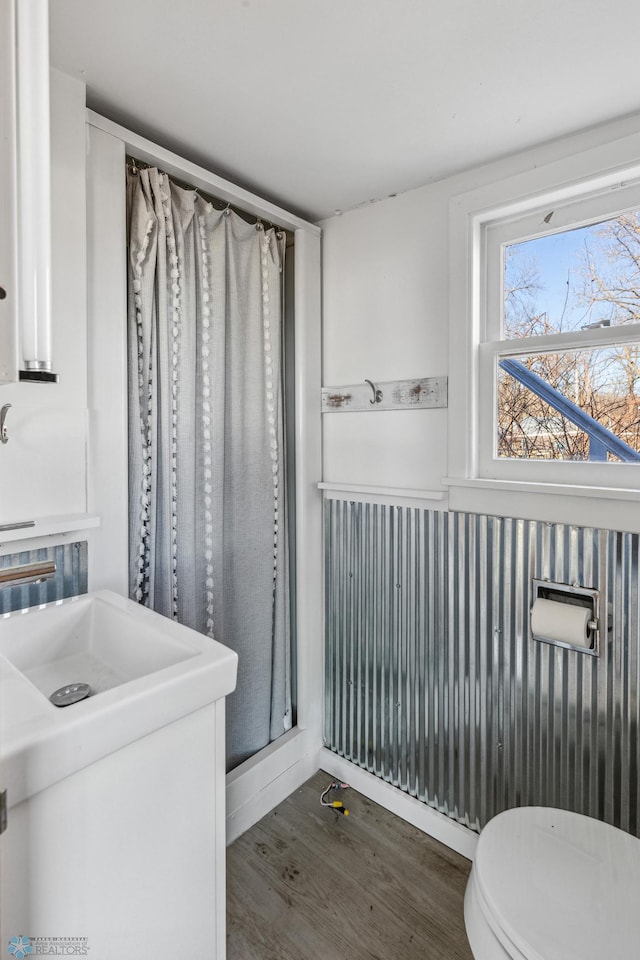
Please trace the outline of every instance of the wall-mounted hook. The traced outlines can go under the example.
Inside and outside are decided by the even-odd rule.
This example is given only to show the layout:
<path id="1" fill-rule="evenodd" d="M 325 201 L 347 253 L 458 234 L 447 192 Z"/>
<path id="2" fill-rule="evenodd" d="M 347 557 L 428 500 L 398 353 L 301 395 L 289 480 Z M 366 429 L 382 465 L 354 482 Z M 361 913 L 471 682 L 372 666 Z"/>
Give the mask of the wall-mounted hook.
<path id="1" fill-rule="evenodd" d="M 438 408 L 447 408 L 447 376 L 427 378 L 415 378 L 393 381 L 386 381 L 378 384 L 368 379 L 357 384 L 322 387 L 322 413 L 380 411 Z"/>
<path id="2" fill-rule="evenodd" d="M 376 387 L 374 383 L 366 378 L 364 382 L 368 384 L 371 388 L 373 394 L 373 398 L 369 401 L 371 405 L 382 402 L 383 396 L 382 391 Z"/>
<path id="3" fill-rule="evenodd" d="M 11 404 L 7 402 L 0 410 L 0 443 L 5 444 L 7 443 L 9 439 L 7 431 L 5 424 L 6 417 L 9 409 L 11 408 Z"/>

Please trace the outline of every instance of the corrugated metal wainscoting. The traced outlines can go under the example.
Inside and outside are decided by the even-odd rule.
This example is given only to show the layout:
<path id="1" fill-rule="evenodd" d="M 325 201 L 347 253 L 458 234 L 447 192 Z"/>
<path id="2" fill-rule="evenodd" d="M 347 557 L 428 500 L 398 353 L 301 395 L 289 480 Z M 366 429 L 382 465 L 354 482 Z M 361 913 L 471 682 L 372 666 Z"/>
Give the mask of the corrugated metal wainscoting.
<path id="1" fill-rule="evenodd" d="M 14 611 L 86 593 L 88 578 L 88 549 L 86 540 L 38 549 L 0 556 L 0 568 L 13 567 L 43 561 L 54 561 L 56 565 L 56 574 L 41 584 L 36 583 L 0 588 L 0 615 Z"/>
<path id="2" fill-rule="evenodd" d="M 597 817 L 638 835 L 639 705 L 639 535 L 521 520 L 333 500 L 325 503 L 326 563 L 325 575 L 326 635 L 325 739 L 327 747 L 469 827 L 478 829 L 502 809 L 529 804 L 566 808 Z M 603 612 L 609 610 L 612 629 L 603 634 L 599 658 L 530 639 L 529 618 L 533 577 L 599 589 Z"/>

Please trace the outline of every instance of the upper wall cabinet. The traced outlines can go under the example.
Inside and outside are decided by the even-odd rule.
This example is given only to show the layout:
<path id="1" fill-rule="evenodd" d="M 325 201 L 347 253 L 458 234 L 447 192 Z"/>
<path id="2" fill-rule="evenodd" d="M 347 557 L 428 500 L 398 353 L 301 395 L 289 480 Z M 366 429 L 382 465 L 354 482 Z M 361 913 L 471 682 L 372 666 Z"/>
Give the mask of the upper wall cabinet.
<path id="1" fill-rule="evenodd" d="M 17 380 L 48 381 L 57 379 L 52 373 L 51 338 L 51 178 L 48 0 L 3 0 L 0 12 L 0 288 L 0 382 L 13 382 Z"/>
<path id="2" fill-rule="evenodd" d="M 10 382 L 18 380 L 17 311 L 18 290 L 17 267 L 16 151 L 17 143 L 16 112 L 15 31 L 15 11 L 12 3 L 4 2 L 0 5 L 0 332 L 0 382 Z"/>

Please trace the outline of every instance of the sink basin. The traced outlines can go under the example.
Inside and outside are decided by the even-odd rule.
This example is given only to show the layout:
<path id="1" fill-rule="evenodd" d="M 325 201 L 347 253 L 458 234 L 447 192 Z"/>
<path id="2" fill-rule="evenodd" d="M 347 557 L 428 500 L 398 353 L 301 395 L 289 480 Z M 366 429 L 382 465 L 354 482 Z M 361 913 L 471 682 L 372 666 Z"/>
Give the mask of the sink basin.
<path id="1" fill-rule="evenodd" d="M 154 731 L 223 698 L 235 688 L 238 655 L 225 646 L 109 591 L 99 591 L 0 617 L 0 756 L 4 780 L 13 804 Z M 88 682 L 93 694 L 86 699 L 60 709 L 47 699 L 62 685 Z"/>
<path id="2" fill-rule="evenodd" d="M 79 598 L 73 603 L 53 604 L 41 609 L 34 608 L 21 615 L 13 615 L 0 622 L 0 652 L 47 697 L 62 685 L 78 682 L 89 683 L 94 695 L 198 655 L 199 649 L 171 631 L 172 622 L 138 615 L 136 605 L 119 604 L 114 596 L 96 594 Z"/>

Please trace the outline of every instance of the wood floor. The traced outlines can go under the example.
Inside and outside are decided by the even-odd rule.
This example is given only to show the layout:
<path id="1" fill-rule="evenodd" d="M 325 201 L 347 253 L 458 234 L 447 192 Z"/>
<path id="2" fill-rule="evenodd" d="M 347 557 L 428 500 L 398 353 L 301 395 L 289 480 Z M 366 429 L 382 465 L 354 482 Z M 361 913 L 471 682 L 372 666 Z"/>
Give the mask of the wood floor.
<path id="1" fill-rule="evenodd" d="M 228 960 L 419 960 L 473 960 L 464 931 L 463 898 L 470 862 L 351 789 L 340 794 L 351 814 L 346 817 L 319 805 L 320 793 L 333 779 L 321 771 L 227 849 Z"/>

